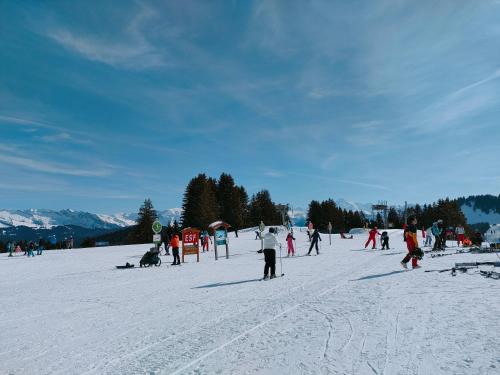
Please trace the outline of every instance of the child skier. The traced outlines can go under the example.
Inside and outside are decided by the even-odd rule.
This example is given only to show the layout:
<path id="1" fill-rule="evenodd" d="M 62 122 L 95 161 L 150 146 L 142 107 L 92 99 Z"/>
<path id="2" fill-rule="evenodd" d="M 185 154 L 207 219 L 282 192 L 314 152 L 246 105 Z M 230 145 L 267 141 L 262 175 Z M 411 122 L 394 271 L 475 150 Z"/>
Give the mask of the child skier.
<path id="1" fill-rule="evenodd" d="M 315 229 L 312 235 L 311 236 L 311 244 L 308 252 L 307 255 L 310 256 L 310 254 L 314 246 L 316 246 L 315 247 L 317 254 L 318 255 L 319 255 L 318 240 L 322 242 L 318 229 Z"/>
<path id="2" fill-rule="evenodd" d="M 383 231 L 381 236 L 382 250 L 389 250 L 389 237 L 387 231 Z"/>
<path id="3" fill-rule="evenodd" d="M 294 246 L 293 242 L 295 239 L 293 236 L 293 232 L 289 232 L 286 238 L 288 249 L 288 255 L 286 256 L 290 256 L 290 253 L 293 257 L 294 255 Z"/>
<path id="4" fill-rule="evenodd" d="M 408 254 L 405 257 L 401 262 L 403 268 L 407 269 L 407 264 L 411 258 L 412 261 L 412 268 L 415 269 L 420 268 L 418 261 L 414 253 L 418 247 L 417 234 L 417 230 L 416 223 L 417 225 L 417 220 L 415 216 L 412 216 L 408 219 L 409 223 L 406 233 L 406 241 L 408 250 Z"/>
<path id="5" fill-rule="evenodd" d="M 372 249 L 376 249 L 376 234 L 381 235 L 378 231 L 377 227 L 374 227 L 369 233 L 369 237 L 366 243 L 365 244 L 365 248 L 367 248 L 369 244 L 369 243 L 373 241 L 373 244 Z"/>
<path id="6" fill-rule="evenodd" d="M 263 279 L 266 280 L 268 277 L 269 269 L 271 273 L 270 278 L 272 279 L 276 277 L 275 273 L 276 263 L 276 247 L 280 245 L 274 233 L 276 231 L 271 227 L 264 237 L 263 240 L 264 248 L 263 252 L 264 252 L 265 265 L 264 270 L 264 275 Z"/>
<path id="7" fill-rule="evenodd" d="M 202 252 L 209 251 L 209 243 L 212 243 L 207 231 L 203 231 L 201 236 L 202 248 Z"/>
<path id="8" fill-rule="evenodd" d="M 461 242 L 463 244 L 465 237 L 465 230 L 463 226 L 457 226 L 455 230 L 455 232 L 457 240 L 457 246 L 461 246 L 460 245 Z"/>

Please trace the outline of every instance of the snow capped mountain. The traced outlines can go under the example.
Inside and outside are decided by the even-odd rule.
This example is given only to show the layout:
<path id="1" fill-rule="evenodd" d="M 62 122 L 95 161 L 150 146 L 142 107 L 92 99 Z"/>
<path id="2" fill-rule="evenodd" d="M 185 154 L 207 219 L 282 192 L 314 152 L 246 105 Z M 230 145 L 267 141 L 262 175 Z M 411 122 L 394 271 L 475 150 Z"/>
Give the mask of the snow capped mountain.
<path id="1" fill-rule="evenodd" d="M 372 212 L 371 209 L 372 203 L 360 203 L 348 201 L 344 199 L 339 199 L 335 201 L 335 202 L 339 208 L 347 210 L 358 211 L 363 212 L 365 215 L 370 216 Z M 293 219 L 294 225 L 299 226 L 304 226 L 307 220 L 307 209 L 299 207 L 293 207 L 293 209 L 288 212 L 289 217 Z"/>
<path id="2" fill-rule="evenodd" d="M 467 204 L 463 204 L 460 208 L 466 217 L 469 224 L 483 223 L 496 224 L 500 223 L 500 214 L 492 210 L 488 212 L 484 212 L 484 211 L 478 208 L 473 207 Z"/>
<path id="3" fill-rule="evenodd" d="M 371 215 L 372 211 L 371 206 L 372 208 L 372 203 L 361 203 L 348 201 L 342 198 L 335 201 L 335 202 L 339 208 L 344 209 L 348 211 L 350 210 L 353 211 L 358 211 L 362 212 L 366 215 Z"/>
<path id="4" fill-rule="evenodd" d="M 50 229 L 56 226 L 73 225 L 91 229 L 116 229 L 133 225 L 135 224 L 137 217 L 137 213 L 119 213 L 111 215 L 101 214 L 95 214 L 87 212 L 68 209 L 58 211 L 46 209 L 31 209 L 27 210 L 0 210 L 0 228 L 23 226 L 37 229 L 40 228 Z M 178 208 L 174 208 L 163 211 L 158 211 L 158 216 L 163 225 L 167 225 L 175 220 L 179 221 L 182 209 Z"/>

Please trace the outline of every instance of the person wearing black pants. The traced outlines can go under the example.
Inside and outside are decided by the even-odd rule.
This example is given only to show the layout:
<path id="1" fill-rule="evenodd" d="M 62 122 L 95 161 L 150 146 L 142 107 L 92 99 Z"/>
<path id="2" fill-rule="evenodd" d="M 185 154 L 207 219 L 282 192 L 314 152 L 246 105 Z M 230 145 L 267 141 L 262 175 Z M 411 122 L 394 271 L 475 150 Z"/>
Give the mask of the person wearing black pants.
<path id="1" fill-rule="evenodd" d="M 180 265 L 179 249 L 180 243 L 179 237 L 176 233 L 172 238 L 170 242 L 170 244 L 172 248 L 172 252 L 174 259 L 172 265 Z"/>
<path id="2" fill-rule="evenodd" d="M 381 239 L 382 241 L 382 250 L 386 250 L 385 249 L 389 250 L 389 237 L 387 232 L 385 231 L 383 232 L 382 233 Z"/>
<path id="3" fill-rule="evenodd" d="M 311 236 L 311 244 L 309 250 L 307 254 L 308 255 L 310 256 L 310 254 L 314 246 L 315 246 L 317 254 L 319 255 L 318 240 L 321 241 L 322 241 L 318 230 L 316 228 Z"/>
<path id="4" fill-rule="evenodd" d="M 264 248 L 264 257 L 265 261 L 264 274 L 263 280 L 268 279 L 269 269 L 271 273 L 270 279 L 276 278 L 275 272 L 276 266 L 276 247 L 280 245 L 275 234 L 275 228 L 269 228 L 269 232 L 265 235 L 263 240 Z"/>

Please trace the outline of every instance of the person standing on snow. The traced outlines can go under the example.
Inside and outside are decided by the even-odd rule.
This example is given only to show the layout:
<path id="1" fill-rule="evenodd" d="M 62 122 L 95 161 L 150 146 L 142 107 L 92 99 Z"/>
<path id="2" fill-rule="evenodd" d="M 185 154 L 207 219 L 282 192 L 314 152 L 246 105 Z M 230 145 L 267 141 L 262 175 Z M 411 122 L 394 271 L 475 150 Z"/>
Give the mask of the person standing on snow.
<path id="1" fill-rule="evenodd" d="M 7 244 L 7 252 L 9 252 L 9 257 L 12 257 L 12 253 L 14 249 L 14 247 L 13 243 L 9 241 Z"/>
<path id="2" fill-rule="evenodd" d="M 463 226 L 457 226 L 455 230 L 456 237 L 457 239 L 457 243 L 459 247 L 461 242 L 463 244 L 465 237 L 465 230 Z"/>
<path id="3" fill-rule="evenodd" d="M 378 231 L 377 227 L 374 227 L 369 233 L 369 237 L 366 243 L 365 244 L 365 248 L 367 248 L 369 244 L 369 243 L 373 241 L 373 244 L 372 249 L 376 249 L 376 234 L 381 235 Z"/>
<path id="4" fill-rule="evenodd" d="M 311 236 L 311 244 L 308 252 L 307 255 L 310 256 L 310 254 L 314 246 L 316 246 L 315 247 L 317 254 L 318 255 L 319 255 L 318 240 L 321 241 L 322 241 L 318 229 L 315 229 L 312 235 Z"/>
<path id="5" fill-rule="evenodd" d="M 383 231 L 381 236 L 382 250 L 386 249 L 389 250 L 389 237 L 387 231 Z"/>
<path id="6" fill-rule="evenodd" d="M 295 239 L 293 236 L 293 232 L 289 232 L 286 238 L 288 249 L 288 255 L 286 256 L 290 256 L 290 253 L 293 257 L 295 252 L 294 250 L 294 246 L 293 242 Z"/>
<path id="7" fill-rule="evenodd" d="M 436 222 L 434 222 L 431 229 L 432 233 L 435 238 L 434 246 L 433 247 L 433 251 L 442 249 L 441 248 L 441 235 L 442 229 L 439 225 L 443 222 L 442 221 L 441 219 Z"/>
<path id="8" fill-rule="evenodd" d="M 28 246 L 27 247 L 27 256 L 29 257 L 31 257 L 29 256 L 34 257 L 34 251 L 33 253 L 35 246 L 33 242 L 30 242 Z"/>
<path id="9" fill-rule="evenodd" d="M 179 236 L 176 234 L 175 233 L 172 237 L 170 244 L 172 248 L 172 252 L 174 259 L 172 264 L 170 265 L 180 265 L 179 249 L 180 243 Z"/>
<path id="10" fill-rule="evenodd" d="M 212 243 L 207 231 L 204 231 L 202 234 L 201 238 L 202 246 L 202 252 L 209 251 L 209 244 Z"/>
<path id="11" fill-rule="evenodd" d="M 280 246 L 277 238 L 275 234 L 275 228 L 269 228 L 269 232 L 265 234 L 263 239 L 264 251 L 263 249 L 265 262 L 264 271 L 264 275 L 263 279 L 266 280 L 268 277 L 269 269 L 271 273 L 270 278 L 272 279 L 276 277 L 275 273 L 276 265 L 276 247 Z"/>
<path id="12" fill-rule="evenodd" d="M 433 235 L 432 230 L 432 226 L 428 228 L 427 227 L 426 233 L 425 242 L 424 246 L 429 246 L 429 248 L 432 244 L 432 237 Z"/>
<path id="13" fill-rule="evenodd" d="M 401 262 L 401 264 L 405 269 L 409 268 L 406 266 L 410 259 L 412 260 L 412 268 L 415 269 L 422 267 L 418 265 L 418 261 L 414 254 L 415 251 L 418 247 L 417 234 L 417 230 L 416 223 L 417 225 L 417 220 L 415 216 L 411 216 L 408 221 L 410 223 L 407 228 L 406 237 L 406 241 L 408 250 L 408 254 L 405 257 Z"/>

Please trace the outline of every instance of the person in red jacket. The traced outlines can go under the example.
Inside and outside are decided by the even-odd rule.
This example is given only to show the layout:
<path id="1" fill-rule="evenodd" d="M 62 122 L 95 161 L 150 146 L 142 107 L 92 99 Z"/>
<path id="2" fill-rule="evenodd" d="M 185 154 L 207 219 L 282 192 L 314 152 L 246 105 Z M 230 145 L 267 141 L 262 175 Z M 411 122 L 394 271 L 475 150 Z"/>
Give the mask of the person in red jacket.
<path id="1" fill-rule="evenodd" d="M 172 252 L 174 259 L 173 263 L 170 265 L 180 265 L 179 249 L 180 243 L 179 236 L 176 234 L 172 236 L 172 238 L 170 244 L 172 248 Z"/>
<path id="2" fill-rule="evenodd" d="M 409 224 L 406 231 L 406 241 L 407 245 L 408 253 L 405 257 L 401 262 L 403 268 L 407 269 L 407 264 L 411 258 L 412 261 L 412 269 L 421 268 L 418 264 L 418 260 L 414 254 L 414 251 L 418 248 L 417 233 L 417 226 L 416 228 L 417 221 L 416 217 L 413 216 L 408 219 Z"/>
<path id="3" fill-rule="evenodd" d="M 374 227 L 369 233 L 369 238 L 365 244 L 365 248 L 367 248 L 370 242 L 373 241 L 373 245 L 372 249 L 375 249 L 376 247 L 376 235 L 382 235 L 378 232 L 377 227 Z"/>

